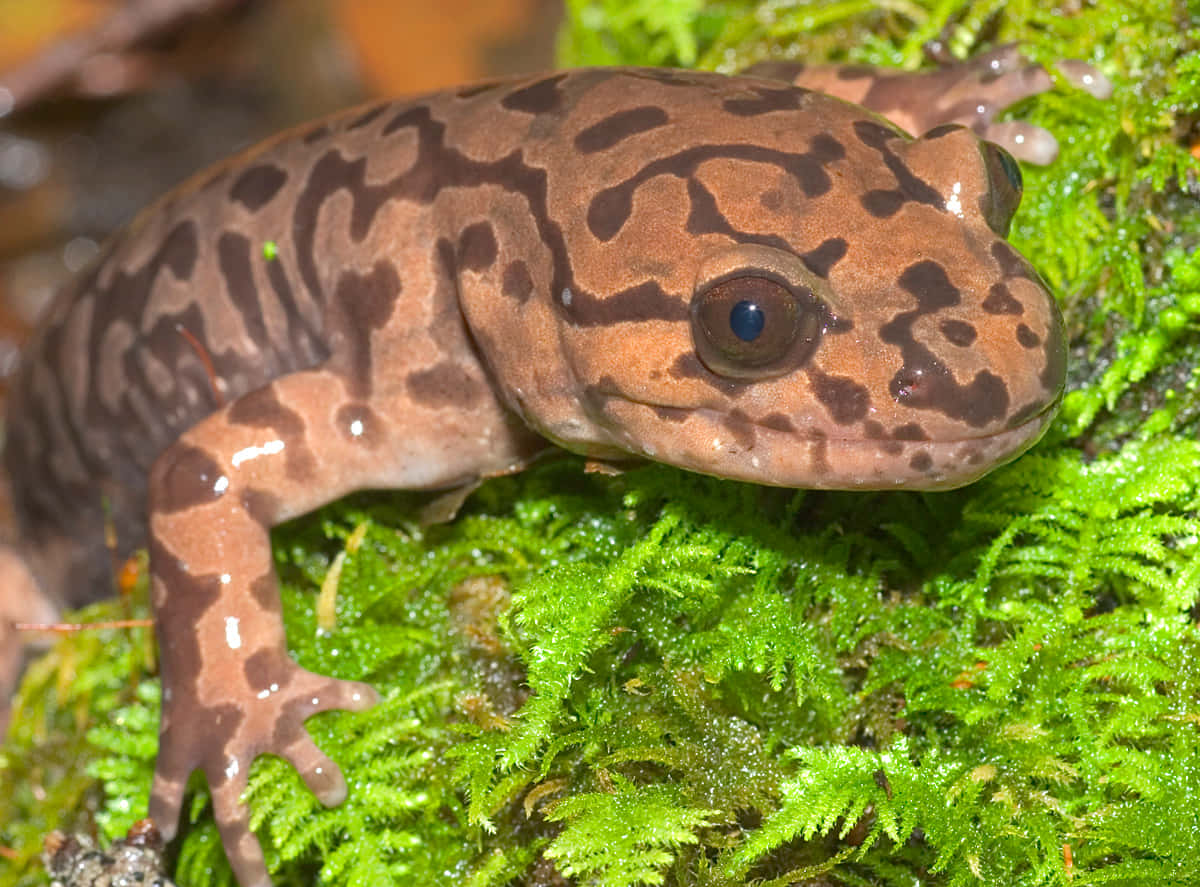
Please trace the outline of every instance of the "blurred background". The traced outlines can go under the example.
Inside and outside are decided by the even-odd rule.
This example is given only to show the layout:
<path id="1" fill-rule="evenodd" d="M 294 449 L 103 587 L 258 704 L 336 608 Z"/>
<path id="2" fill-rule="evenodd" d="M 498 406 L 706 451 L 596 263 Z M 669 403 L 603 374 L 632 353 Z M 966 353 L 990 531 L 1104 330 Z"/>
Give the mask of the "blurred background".
<path id="1" fill-rule="evenodd" d="M 0 398 L 21 344 L 48 299 L 65 278 L 85 265 L 106 237 L 147 204 L 198 169 L 285 127 L 375 96 L 414 93 L 488 77 L 551 68 L 555 33 L 562 16 L 560 0 L 117 0 L 0 0 Z"/>

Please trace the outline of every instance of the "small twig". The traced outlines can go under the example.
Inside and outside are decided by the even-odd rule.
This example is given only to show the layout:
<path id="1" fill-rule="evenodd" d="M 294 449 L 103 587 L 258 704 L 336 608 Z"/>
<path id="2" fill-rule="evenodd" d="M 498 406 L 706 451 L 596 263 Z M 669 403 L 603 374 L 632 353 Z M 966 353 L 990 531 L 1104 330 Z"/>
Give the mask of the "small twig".
<path id="1" fill-rule="evenodd" d="M 49 94 L 72 85 L 79 91 L 90 94 L 103 94 L 113 91 L 112 80 L 99 74 L 137 47 L 186 26 L 190 20 L 231 11 L 251 0 L 129 0 L 117 5 L 108 16 L 92 28 L 61 39 L 40 53 L 9 71 L 0 73 L 0 116 L 24 109 Z"/>
<path id="2" fill-rule="evenodd" d="M 15 623 L 17 631 L 32 632 L 44 632 L 60 634 L 66 634 L 88 630 L 147 628 L 153 627 L 153 620 L 147 619 L 130 619 L 91 623 Z"/>
<path id="3" fill-rule="evenodd" d="M 208 350 L 200 340 L 184 326 L 176 324 L 176 330 L 191 346 L 204 366 L 217 407 L 224 406 L 224 398 L 218 383 L 218 376 Z"/>

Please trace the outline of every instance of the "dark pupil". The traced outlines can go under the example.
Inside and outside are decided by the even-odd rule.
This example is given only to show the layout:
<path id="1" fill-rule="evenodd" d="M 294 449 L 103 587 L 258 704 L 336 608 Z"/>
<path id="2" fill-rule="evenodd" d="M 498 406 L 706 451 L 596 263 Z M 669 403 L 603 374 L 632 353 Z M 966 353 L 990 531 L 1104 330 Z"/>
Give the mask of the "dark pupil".
<path id="1" fill-rule="evenodd" d="M 1021 172 L 1019 167 L 1014 158 L 1006 151 L 1001 148 L 998 152 L 1001 166 L 1014 191 L 1020 193 L 1023 185 Z"/>
<path id="2" fill-rule="evenodd" d="M 747 300 L 743 300 L 736 303 L 731 309 L 729 320 L 731 329 L 738 338 L 746 342 L 751 342 L 758 338 L 762 332 L 765 324 L 765 317 L 764 313 L 757 303 Z"/>

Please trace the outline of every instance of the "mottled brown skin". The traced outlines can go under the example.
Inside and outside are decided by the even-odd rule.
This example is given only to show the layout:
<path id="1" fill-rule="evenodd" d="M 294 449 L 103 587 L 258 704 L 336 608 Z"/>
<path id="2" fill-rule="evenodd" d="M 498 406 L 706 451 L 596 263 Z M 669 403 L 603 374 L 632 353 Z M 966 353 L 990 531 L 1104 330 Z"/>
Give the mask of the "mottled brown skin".
<path id="1" fill-rule="evenodd" d="M 520 468 L 548 442 L 597 457 L 638 455 L 712 475 L 794 487 L 940 489 L 967 483 L 1033 444 L 1062 394 L 1064 351 L 1061 321 L 1046 286 L 1002 237 L 1020 193 L 1001 154 L 964 129 L 943 128 L 915 141 L 858 106 L 781 83 L 665 70 L 584 70 L 479 86 L 349 111 L 246 152 L 177 191 L 141 216 L 57 302 L 26 355 L 10 404 L 6 459 L 24 535 L 20 554 L 6 552 L 4 568 L 27 584 L 32 574 L 62 604 L 91 599 L 107 589 L 106 517 L 116 535 L 116 556 L 148 543 L 164 685 L 162 738 L 150 814 L 169 839 L 190 770 L 205 770 L 224 844 L 243 887 L 271 883 L 240 798 L 252 758 L 264 750 L 289 758 L 323 801 L 336 804 L 347 791 L 338 768 L 311 742 L 302 721 L 325 708 L 363 709 L 377 698 L 369 687 L 304 672 L 287 657 L 268 536 L 271 526 L 361 488 L 447 489 Z"/>

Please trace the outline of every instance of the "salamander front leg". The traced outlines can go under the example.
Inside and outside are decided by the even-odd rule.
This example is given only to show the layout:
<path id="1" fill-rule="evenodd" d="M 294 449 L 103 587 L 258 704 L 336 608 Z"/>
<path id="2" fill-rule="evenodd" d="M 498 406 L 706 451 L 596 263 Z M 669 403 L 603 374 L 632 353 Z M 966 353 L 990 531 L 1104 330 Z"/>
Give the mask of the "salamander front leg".
<path id="1" fill-rule="evenodd" d="M 192 769 L 202 768 L 212 788 L 216 818 L 229 859 L 243 887 L 266 887 L 270 883 L 259 844 L 248 827 L 248 811 L 240 800 L 252 760 L 263 751 L 289 759 L 322 802 L 336 805 L 347 791 L 339 768 L 314 745 L 302 722 L 312 714 L 329 709 L 363 710 L 376 702 L 377 694 L 365 684 L 332 679 L 304 670 L 288 657 L 268 529 L 360 488 L 444 489 L 510 469 L 525 460 L 531 434 L 484 389 L 467 410 L 426 396 L 414 398 L 402 384 L 389 390 L 383 381 L 372 391 L 369 403 L 336 371 L 319 369 L 285 376 L 223 408 L 186 432 L 154 465 L 149 484 L 151 576 L 164 690 L 161 743 L 149 813 L 166 838 L 174 836 L 185 784 Z"/>
<path id="2" fill-rule="evenodd" d="M 151 579 L 161 653 L 164 694 L 160 751 L 149 813 L 167 839 L 175 834 L 183 790 L 191 770 L 202 768 L 212 789 L 216 820 L 238 880 L 245 887 L 267 887 L 270 883 L 260 849 L 248 826 L 248 811 L 240 801 L 252 760 L 262 751 L 275 753 L 290 761 L 322 802 L 335 805 L 345 797 L 346 787 L 338 766 L 314 745 L 302 722 L 312 714 L 329 709 L 362 710 L 378 699 L 368 685 L 326 678 L 298 667 L 287 653 L 267 528 L 286 516 L 272 475 L 300 467 L 295 458 L 267 459 L 253 471 L 239 470 L 254 453 L 302 449 L 303 433 L 227 435 L 229 411 L 196 427 L 157 461 L 151 480 Z"/>
<path id="3" fill-rule="evenodd" d="M 1023 121 L 997 121 L 997 117 L 1006 109 L 1024 99 L 1052 89 L 1055 82 L 1041 65 L 1028 61 L 1012 43 L 960 62 L 929 70 L 909 72 L 859 66 L 806 66 L 800 63 L 767 61 L 755 65 L 743 72 L 750 75 L 790 81 L 796 85 L 837 96 L 879 113 L 917 138 L 939 126 L 951 124 L 965 125 L 983 138 L 1001 145 L 1018 159 L 1043 166 L 1056 158 L 1059 146 L 1050 131 Z M 1062 60 L 1056 67 L 1068 82 L 1098 98 L 1107 98 L 1113 90 L 1110 81 L 1094 67 L 1078 60 Z"/>
<path id="4" fill-rule="evenodd" d="M 271 526 L 337 497 L 353 487 L 363 455 L 331 436 L 325 405 L 340 403 L 345 394 L 337 377 L 316 370 L 287 377 L 245 397 L 191 429 L 158 459 L 151 474 L 149 491 L 152 594 L 161 653 L 164 697 L 160 748 L 149 814 L 167 839 L 175 834 L 184 788 L 191 770 L 202 768 L 212 789 L 215 815 L 227 853 L 242 887 L 267 887 L 270 883 L 258 842 L 248 827 L 248 810 L 240 801 L 252 760 L 263 751 L 289 759 L 321 802 L 337 805 L 347 794 L 338 766 L 314 745 L 302 722 L 312 714 L 329 709 L 364 710 L 378 697 L 368 685 L 329 678 L 302 669 L 288 657 L 268 531 Z"/>

